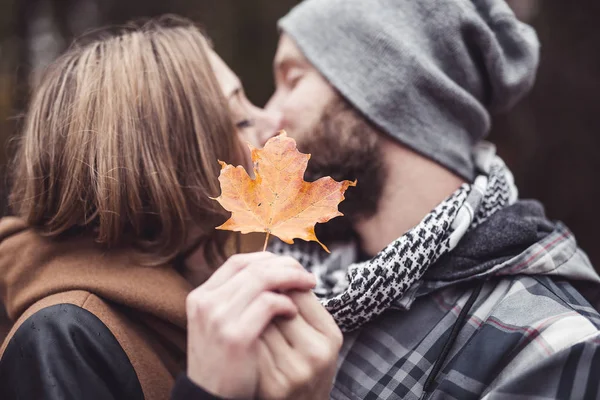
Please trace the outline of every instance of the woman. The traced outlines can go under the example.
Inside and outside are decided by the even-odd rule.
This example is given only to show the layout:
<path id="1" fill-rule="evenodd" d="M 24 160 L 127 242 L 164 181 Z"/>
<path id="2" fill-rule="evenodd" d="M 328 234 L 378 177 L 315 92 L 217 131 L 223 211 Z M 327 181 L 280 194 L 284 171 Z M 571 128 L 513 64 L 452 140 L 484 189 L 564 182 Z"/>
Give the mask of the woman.
<path id="1" fill-rule="evenodd" d="M 236 78 L 209 48 L 201 32 L 187 21 L 165 18 L 77 44 L 50 67 L 32 98 L 15 159 L 11 203 L 17 217 L 0 221 L 0 293 L 10 317 L 17 322 L 0 350 L 0 390 L 2 398 L 91 399 L 168 399 L 177 375 L 186 370 L 186 298 L 189 326 L 187 378 L 183 373 L 172 396 L 176 398 L 328 398 L 341 336 L 331 318 L 307 291 L 314 286 L 314 278 L 293 261 L 266 253 L 233 256 L 223 266 L 232 237 L 213 230 L 227 215 L 210 197 L 219 194 L 217 158 L 240 165 L 246 162 L 239 136 L 252 140 L 251 112 L 267 124 L 269 120 L 249 106 Z"/>

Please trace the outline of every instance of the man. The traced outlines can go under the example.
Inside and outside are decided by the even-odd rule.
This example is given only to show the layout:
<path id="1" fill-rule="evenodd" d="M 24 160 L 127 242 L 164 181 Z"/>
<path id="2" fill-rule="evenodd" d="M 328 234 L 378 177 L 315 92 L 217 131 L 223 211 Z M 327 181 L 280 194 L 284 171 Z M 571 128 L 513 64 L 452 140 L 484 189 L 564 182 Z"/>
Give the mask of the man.
<path id="1" fill-rule="evenodd" d="M 336 380 L 330 397 L 335 399 L 514 398 L 599 398 L 600 347 L 600 316 L 583 295 L 598 290 L 600 279 L 566 227 L 547 220 L 539 202 L 518 200 L 511 173 L 494 152 L 493 146 L 482 141 L 490 129 L 490 114 L 509 110 L 533 85 L 539 57 L 539 43 L 532 28 L 518 21 L 504 0 L 419 0 L 305 0 L 280 21 L 281 37 L 274 67 L 277 88 L 266 110 L 282 114 L 282 127 L 297 140 L 301 151 L 312 153 L 309 176 L 331 175 L 337 179 L 358 179 L 357 189 L 350 189 L 341 209 L 347 216 L 325 232 L 327 243 L 338 240 L 329 257 L 310 244 L 275 245 L 272 251 L 293 255 L 318 278 L 316 292 L 345 334 Z"/>

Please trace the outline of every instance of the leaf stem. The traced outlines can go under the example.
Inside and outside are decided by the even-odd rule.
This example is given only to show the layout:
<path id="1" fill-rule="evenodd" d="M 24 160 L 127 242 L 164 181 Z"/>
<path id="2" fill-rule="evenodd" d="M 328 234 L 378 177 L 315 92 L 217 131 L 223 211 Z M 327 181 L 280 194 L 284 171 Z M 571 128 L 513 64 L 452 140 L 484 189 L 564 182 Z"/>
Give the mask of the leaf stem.
<path id="1" fill-rule="evenodd" d="M 270 232 L 267 232 L 265 241 L 264 243 L 263 252 L 266 251 L 268 243 L 269 238 L 270 236 Z"/>

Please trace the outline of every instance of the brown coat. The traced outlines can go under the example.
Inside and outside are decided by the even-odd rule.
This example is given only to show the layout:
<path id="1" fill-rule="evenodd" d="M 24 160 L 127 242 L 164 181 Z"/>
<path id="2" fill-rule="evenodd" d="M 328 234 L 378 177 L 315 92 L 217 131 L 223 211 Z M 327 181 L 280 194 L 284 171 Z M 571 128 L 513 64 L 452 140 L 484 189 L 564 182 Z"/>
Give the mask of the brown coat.
<path id="1" fill-rule="evenodd" d="M 30 316 L 43 308 L 59 304 L 73 304 L 90 312 L 100 319 L 112 333 L 125 352 L 134 368 L 146 399 L 168 399 L 176 375 L 185 369 L 186 331 L 185 299 L 192 286 L 170 266 L 152 267 L 143 266 L 135 262 L 131 254 L 125 251 L 104 251 L 91 240 L 75 238 L 59 242 L 44 238 L 27 228 L 23 222 L 15 218 L 0 219 L 0 295 L 10 318 L 16 322 L 0 350 L 0 358 L 16 329 Z"/>

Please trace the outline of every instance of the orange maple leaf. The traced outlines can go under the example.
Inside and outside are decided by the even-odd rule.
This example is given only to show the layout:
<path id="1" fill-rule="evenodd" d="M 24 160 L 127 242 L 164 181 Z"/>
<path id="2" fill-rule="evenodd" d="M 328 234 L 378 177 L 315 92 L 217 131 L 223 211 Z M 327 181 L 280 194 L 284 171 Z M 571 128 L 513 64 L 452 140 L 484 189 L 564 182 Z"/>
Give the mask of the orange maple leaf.
<path id="1" fill-rule="evenodd" d="M 356 182 L 346 181 L 338 182 L 330 177 L 324 177 L 314 182 L 305 182 L 303 177 L 311 155 L 298 152 L 294 139 L 287 137 L 286 131 L 282 131 L 279 135 L 270 139 L 262 150 L 249 145 L 254 165 L 255 180 L 251 178 L 242 166 L 235 167 L 219 161 L 222 167 L 219 178 L 222 193 L 216 200 L 228 211 L 232 212 L 232 217 L 216 229 L 238 231 L 243 233 L 258 232 L 266 232 L 265 249 L 270 235 L 276 236 L 290 245 L 295 238 L 317 242 L 328 252 L 327 247 L 317 239 L 314 229 L 316 223 L 324 223 L 335 217 L 344 215 L 338 210 L 338 204 L 344 200 L 344 194 L 349 186 L 356 186 Z"/>

